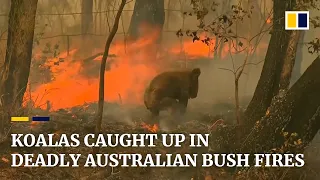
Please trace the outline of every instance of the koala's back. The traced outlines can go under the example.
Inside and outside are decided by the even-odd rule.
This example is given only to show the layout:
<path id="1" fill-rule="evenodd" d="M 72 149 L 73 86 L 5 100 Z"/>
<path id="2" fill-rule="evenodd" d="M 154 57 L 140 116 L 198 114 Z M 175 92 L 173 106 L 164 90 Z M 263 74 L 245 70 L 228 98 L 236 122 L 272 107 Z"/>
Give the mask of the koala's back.
<path id="1" fill-rule="evenodd" d="M 189 81 L 189 76 L 190 72 L 188 71 L 172 71 L 170 72 L 164 72 L 156 76 L 151 82 L 149 87 L 155 89 L 167 89 L 165 88 L 171 89 L 175 87 L 179 87 L 184 85 L 188 83 Z"/>
<path id="2" fill-rule="evenodd" d="M 181 89 L 182 88 L 188 87 L 190 71 L 170 71 L 168 72 L 164 72 L 158 75 L 151 81 L 149 86 L 146 88 L 144 96 L 144 102 L 147 108 L 150 108 L 154 106 L 164 106 L 159 104 L 172 104 L 173 99 L 178 99 L 180 95 Z M 169 101 L 165 100 L 166 98 L 170 99 Z"/>

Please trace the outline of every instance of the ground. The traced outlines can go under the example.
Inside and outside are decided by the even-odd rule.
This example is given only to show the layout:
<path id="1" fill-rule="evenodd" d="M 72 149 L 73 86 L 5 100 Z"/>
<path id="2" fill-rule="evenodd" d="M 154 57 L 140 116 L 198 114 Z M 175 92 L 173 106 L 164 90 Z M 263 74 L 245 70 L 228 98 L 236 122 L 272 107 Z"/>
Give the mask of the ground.
<path id="1" fill-rule="evenodd" d="M 68 154 L 73 153 L 79 153 L 84 154 L 80 161 L 85 161 L 85 155 L 91 153 L 93 149 L 82 146 L 78 148 L 10 148 L 10 140 L 0 143 L 1 162 L 0 179 L 22 179 L 26 180 L 41 179 L 49 180 L 58 179 L 79 179 L 83 180 L 96 179 L 118 179 L 131 180 L 133 179 L 142 180 L 146 179 L 151 180 L 189 180 L 197 176 L 202 175 L 202 180 L 207 173 L 206 180 L 221 179 L 233 179 L 233 175 L 234 169 L 222 169 L 210 168 L 206 169 L 194 168 L 120 168 L 113 168 L 110 176 L 111 169 L 105 168 L 9 168 L 10 162 L 10 154 L 15 152 L 24 153 L 57 153 L 64 153 Z M 75 133 L 83 134 L 93 133 L 96 104 L 89 104 L 85 106 L 76 107 L 66 110 L 63 109 L 58 111 L 49 113 L 38 109 L 32 110 L 30 116 L 35 114 L 49 116 L 53 119 L 48 122 L 36 123 L 17 123 L 11 124 L 12 133 L 54 133 L 58 136 L 64 133 L 70 134 Z M 102 132 L 107 133 L 149 133 L 151 132 L 142 126 L 144 120 L 148 117 L 148 113 L 143 106 L 139 107 L 134 107 L 120 106 L 116 104 L 105 104 L 106 109 L 102 127 Z M 217 111 L 205 112 L 200 112 L 191 108 L 184 119 L 180 127 L 169 129 L 165 122 L 171 124 L 167 114 L 162 114 L 162 128 L 157 133 L 177 132 L 186 134 L 193 133 L 210 133 L 210 126 L 217 120 L 222 118 L 226 120 L 227 124 L 232 124 L 232 104 L 226 104 L 211 105 Z M 194 149 L 186 147 L 182 148 L 166 148 L 159 146 L 155 148 L 123 148 L 119 147 L 110 149 L 102 148 L 100 153 L 139 153 L 143 154 L 150 153 L 201 153 L 208 152 L 209 148 L 204 148 Z M 244 177 L 237 173 L 238 179 L 249 179 Z M 315 152 L 311 152 L 310 156 L 314 156 Z M 319 160 L 311 163 L 319 164 Z M 302 172 L 309 172 L 308 166 L 307 169 Z M 302 170 L 298 172 L 301 175 Z M 275 178 L 266 178 L 270 180 Z"/>

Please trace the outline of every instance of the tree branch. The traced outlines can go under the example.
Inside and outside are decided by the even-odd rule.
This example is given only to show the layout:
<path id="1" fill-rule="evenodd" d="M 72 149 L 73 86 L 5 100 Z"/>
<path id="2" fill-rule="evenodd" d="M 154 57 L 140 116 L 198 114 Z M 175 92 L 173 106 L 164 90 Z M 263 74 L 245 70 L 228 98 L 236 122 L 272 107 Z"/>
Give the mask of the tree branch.
<path id="1" fill-rule="evenodd" d="M 102 118 L 103 114 L 104 100 L 104 80 L 106 64 L 107 59 L 109 54 L 109 50 L 114 37 L 118 29 L 120 18 L 123 10 L 126 3 L 126 0 L 122 0 L 118 11 L 116 15 L 113 27 L 109 35 L 105 45 L 105 50 L 102 58 L 100 71 L 99 90 L 99 98 L 97 115 L 95 131 L 96 137 L 100 133 L 101 129 Z M 93 150 L 93 154 L 95 154 L 99 152 L 99 148 L 94 148 Z"/>

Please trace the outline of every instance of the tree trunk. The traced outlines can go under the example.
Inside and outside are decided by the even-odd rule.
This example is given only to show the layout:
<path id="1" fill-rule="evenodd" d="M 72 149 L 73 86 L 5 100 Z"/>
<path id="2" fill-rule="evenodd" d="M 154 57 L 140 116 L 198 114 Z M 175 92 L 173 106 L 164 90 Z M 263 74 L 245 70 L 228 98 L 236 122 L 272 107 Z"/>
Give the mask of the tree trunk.
<path id="1" fill-rule="evenodd" d="M 117 12 L 115 19 L 114 24 L 105 44 L 105 48 L 103 56 L 101 62 L 100 72 L 99 87 L 99 96 L 98 107 L 96 123 L 95 132 L 95 136 L 96 138 L 99 133 L 101 133 L 101 126 L 103 113 L 104 103 L 105 79 L 105 71 L 106 67 L 107 59 L 109 55 L 109 50 L 112 42 L 118 30 L 120 18 L 127 0 L 121 0 L 121 3 Z M 94 148 L 92 153 L 96 154 L 99 152 L 99 148 Z"/>
<path id="2" fill-rule="evenodd" d="M 164 4 L 164 0 L 136 0 L 133 13 L 130 24 L 128 33 L 131 40 L 135 40 L 139 38 L 148 36 L 150 33 L 154 33 L 155 30 L 160 32 L 162 31 L 165 19 Z M 159 42 L 161 38 L 160 37 L 161 32 L 160 34 L 159 32 L 159 37 L 156 39 L 158 43 Z"/>
<path id="3" fill-rule="evenodd" d="M 160 45 L 161 39 L 161 35 L 163 28 L 165 19 L 164 6 L 164 0 L 136 0 L 133 13 L 131 19 L 128 32 L 128 43 L 133 42 L 143 38 L 148 43 L 138 50 L 140 51 L 134 50 L 137 56 L 133 55 L 131 58 L 136 62 L 141 62 L 141 54 L 142 54 L 150 59 L 153 59 L 153 61 L 149 61 L 150 66 L 157 66 L 158 68 L 162 68 L 166 67 L 166 61 L 160 61 L 156 58 L 158 53 L 161 49 Z M 131 51 L 129 46 L 127 51 Z"/>
<path id="4" fill-rule="evenodd" d="M 89 34 L 91 34 L 93 30 L 93 0 L 82 0 L 81 5 L 81 28 L 82 40 L 81 49 L 77 55 L 82 56 L 90 56 L 92 52 L 92 48 L 88 48 L 88 44 L 89 46 L 93 46 L 96 44 L 92 42 Z"/>
<path id="5" fill-rule="evenodd" d="M 86 37 L 86 34 L 91 33 L 92 33 L 93 25 L 93 0 L 82 0 L 81 9 L 81 32 L 83 35 L 83 37 Z"/>
<path id="6" fill-rule="evenodd" d="M 1 3 L 1 8 L 0 6 L 1 13 L 5 14 L 9 14 L 10 4 L 10 0 L 2 0 Z M 2 26 L 5 27 L 9 26 L 8 25 L 8 16 L 3 16 L 2 18 L 1 16 L 1 21 L 0 21 Z"/>
<path id="7" fill-rule="evenodd" d="M 33 43 L 35 22 L 36 12 L 38 0 L 11 0 L 11 6 L 9 16 L 8 36 L 6 56 L 3 70 L 2 71 L 0 82 L 0 93 L 3 97 L 2 98 L 4 107 L 8 108 L 13 108 L 15 109 L 21 107 L 22 102 L 25 91 L 27 86 L 30 69 L 31 60 Z"/>
<path id="8" fill-rule="evenodd" d="M 285 90 L 285 91 L 289 88 L 291 76 L 295 61 L 297 49 L 297 46 L 299 41 L 300 33 L 302 31 L 293 31 L 291 34 L 291 36 L 288 45 L 286 55 L 284 59 L 284 61 L 281 73 L 280 78 L 279 86 L 280 90 Z"/>
<path id="9" fill-rule="evenodd" d="M 301 74 L 301 67 L 303 56 L 302 58 L 304 43 L 305 31 L 302 31 L 300 35 L 300 37 L 298 45 L 296 54 L 295 63 L 293 69 L 290 85 L 291 86 L 300 78 Z"/>
<path id="10" fill-rule="evenodd" d="M 297 139 L 301 139 L 302 144 L 300 144 L 301 148 L 298 149 L 301 152 L 306 145 L 312 140 L 320 128 L 320 80 L 319 76 L 320 62 L 320 57 L 318 57 L 308 68 L 302 76 L 287 93 L 280 94 L 274 98 L 270 107 L 269 112 L 255 127 L 242 145 L 241 152 L 256 153 L 260 153 L 267 152 L 274 148 L 279 149 L 283 146 L 284 142 L 283 132 L 293 133 L 297 133 Z M 297 149 L 291 149 L 284 148 L 283 151 L 295 152 Z"/>
<path id="11" fill-rule="evenodd" d="M 314 137 L 320 128 L 320 80 L 318 77 L 318 70 L 320 67 L 320 56 L 315 60 L 296 83 L 287 91 L 294 61 L 300 31 L 288 31 L 284 32 L 284 21 L 280 20 L 284 18 L 284 10 L 291 10 L 295 5 L 289 1 L 284 1 L 276 0 L 274 3 L 274 27 L 261 76 L 257 86 L 256 91 L 244 117 L 248 124 L 241 126 L 231 126 L 220 129 L 214 134 L 213 143 L 216 146 L 212 149 L 216 152 L 232 153 L 237 152 L 246 153 L 267 152 L 274 148 L 283 152 L 292 152 L 303 151 L 303 149 Z M 293 133 L 297 133 L 296 140 L 300 139 L 302 143 L 298 143 L 298 147 L 283 146 L 289 142 L 286 142 L 288 137 L 284 137 L 284 132 Z M 238 131 L 243 131 L 240 135 Z M 292 5 L 290 8 L 288 4 Z"/>
<path id="12" fill-rule="evenodd" d="M 274 10 L 274 19 L 273 23 L 274 23 L 271 37 L 266 55 L 264 64 L 263 69 L 254 94 L 252 99 L 245 113 L 246 125 L 252 127 L 257 120 L 261 119 L 265 114 L 270 104 L 273 97 L 278 94 L 279 90 L 279 84 L 281 77 L 280 76 L 284 62 L 284 57 L 285 57 L 288 45 L 292 31 L 287 31 L 284 29 L 285 23 L 284 17 L 285 11 L 290 10 L 295 6 L 295 0 L 274 0 L 273 8 Z"/>
<path id="13" fill-rule="evenodd" d="M 283 92 L 274 97 L 267 114 L 262 119 L 257 122 L 250 132 L 239 134 L 234 132 L 242 131 L 244 127 L 238 126 L 229 126 L 222 128 L 218 128 L 216 132 L 212 136 L 212 151 L 216 153 L 265 153 L 270 152 L 271 149 L 282 149 L 283 152 L 301 152 L 312 140 L 320 128 L 320 80 L 318 71 L 320 67 L 320 57 L 318 57 L 307 69 L 301 77 L 287 92 Z M 296 140 L 301 139 L 301 144 L 291 149 L 287 147 L 283 148 L 285 139 L 282 134 L 287 131 L 289 135 L 292 133 L 297 133 Z"/>

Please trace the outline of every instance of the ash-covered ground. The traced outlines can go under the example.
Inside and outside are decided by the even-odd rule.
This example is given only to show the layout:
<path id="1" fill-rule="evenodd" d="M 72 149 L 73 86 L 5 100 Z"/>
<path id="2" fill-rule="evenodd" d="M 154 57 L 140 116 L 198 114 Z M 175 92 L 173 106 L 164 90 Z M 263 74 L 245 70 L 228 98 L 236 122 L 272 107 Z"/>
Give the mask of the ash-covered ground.
<path id="1" fill-rule="evenodd" d="M 92 149 L 82 145 L 78 148 L 10 148 L 10 139 L 1 143 L 1 168 L 0 179 L 44 179 L 48 180 L 55 179 L 79 179 L 83 180 L 100 179 L 119 179 L 130 180 L 137 179 L 142 180 L 146 179 L 159 180 L 165 179 L 176 180 L 189 180 L 199 175 L 202 179 L 210 180 L 217 179 L 234 179 L 234 169 L 227 170 L 216 168 L 118 168 L 111 169 L 107 168 L 21 168 L 10 168 L 10 154 L 17 152 L 21 154 L 25 153 L 42 154 L 50 153 L 61 154 L 81 153 L 83 156 L 79 161 L 85 161 L 87 154 L 92 153 Z M 94 122 L 96 114 L 97 104 L 89 104 L 69 109 L 61 109 L 55 112 L 49 112 L 39 109 L 30 109 L 30 116 L 37 115 L 50 116 L 51 120 L 49 122 L 33 123 L 12 123 L 10 127 L 11 133 L 25 133 L 41 134 L 54 133 L 58 136 L 65 133 L 70 134 L 77 133 L 82 135 L 94 132 Z M 212 105 L 204 104 L 194 104 L 189 106 L 187 114 L 180 118 L 179 126 L 172 126 L 172 121 L 178 121 L 171 117 L 168 112 L 162 112 L 160 118 L 160 129 L 155 133 L 210 133 L 210 127 L 217 119 L 223 119 L 227 125 L 231 125 L 235 122 L 234 115 L 234 107 L 232 103 L 226 102 Z M 142 125 L 150 115 L 144 106 L 130 106 L 106 103 L 105 108 L 102 125 L 102 133 L 153 133 Z M 186 146 L 182 148 L 166 148 L 162 146 L 154 148 L 125 148 L 121 147 L 113 148 L 101 148 L 100 153 L 136 153 L 145 154 L 149 153 L 153 154 L 158 153 L 164 154 L 171 153 L 207 153 L 211 148 L 190 148 Z M 320 138 L 317 136 L 306 152 L 307 160 L 307 164 L 303 171 L 299 171 L 300 175 L 304 173 L 309 175 L 316 176 L 319 171 L 318 165 L 320 161 L 318 157 Z M 247 103 L 250 101 L 242 101 Z M 244 179 L 240 177 L 237 179 Z"/>

